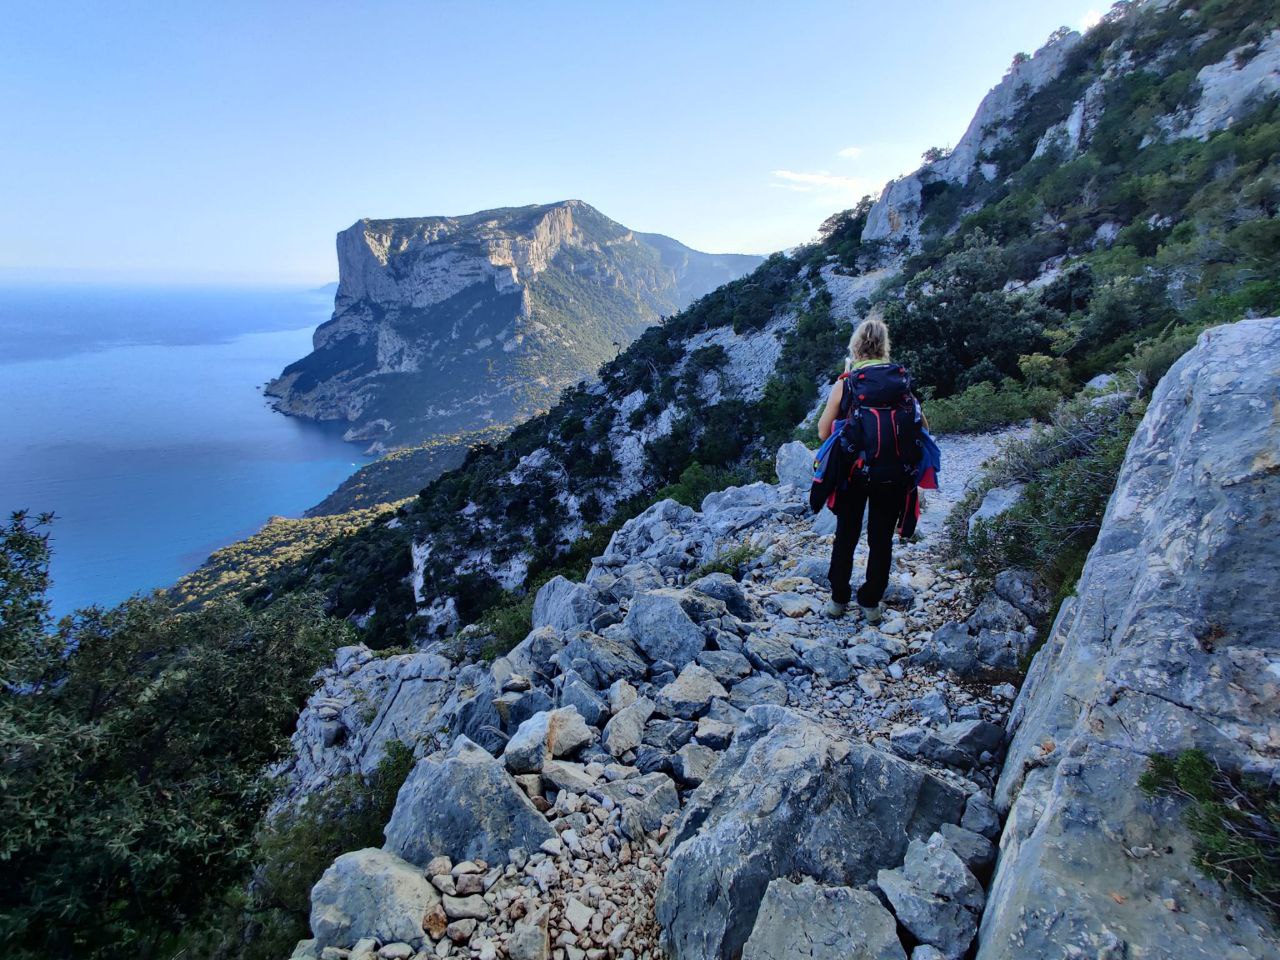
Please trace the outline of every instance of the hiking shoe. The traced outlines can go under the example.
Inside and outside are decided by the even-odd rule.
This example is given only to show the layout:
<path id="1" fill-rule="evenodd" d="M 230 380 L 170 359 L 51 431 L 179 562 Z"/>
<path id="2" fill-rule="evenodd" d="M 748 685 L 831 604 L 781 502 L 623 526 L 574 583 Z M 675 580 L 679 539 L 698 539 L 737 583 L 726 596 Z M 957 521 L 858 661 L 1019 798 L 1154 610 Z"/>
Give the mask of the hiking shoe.
<path id="1" fill-rule="evenodd" d="M 837 602 L 833 600 L 829 600 L 824 609 L 824 613 L 831 618 L 838 618 L 843 617 L 846 612 L 847 604 Z"/>
<path id="2" fill-rule="evenodd" d="M 883 617 L 883 605 L 878 603 L 875 607 L 864 607 L 860 606 L 860 609 L 865 618 L 867 623 L 873 625 L 879 623 Z"/>

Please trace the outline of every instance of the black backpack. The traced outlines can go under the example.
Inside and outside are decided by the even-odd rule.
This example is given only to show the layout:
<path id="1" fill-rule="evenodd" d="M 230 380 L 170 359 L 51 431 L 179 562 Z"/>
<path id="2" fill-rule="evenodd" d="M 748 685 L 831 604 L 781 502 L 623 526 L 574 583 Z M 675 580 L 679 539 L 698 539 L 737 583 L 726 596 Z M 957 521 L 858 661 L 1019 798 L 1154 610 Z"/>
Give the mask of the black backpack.
<path id="1" fill-rule="evenodd" d="M 820 484 L 816 482 L 811 492 L 811 505 L 816 512 L 824 503 L 834 508 L 835 497 L 853 482 L 896 485 L 905 491 L 913 486 L 923 452 L 920 416 L 910 376 L 905 367 L 889 362 L 859 368 L 845 375 L 838 417 L 843 423 L 831 452 L 831 460 Z"/>

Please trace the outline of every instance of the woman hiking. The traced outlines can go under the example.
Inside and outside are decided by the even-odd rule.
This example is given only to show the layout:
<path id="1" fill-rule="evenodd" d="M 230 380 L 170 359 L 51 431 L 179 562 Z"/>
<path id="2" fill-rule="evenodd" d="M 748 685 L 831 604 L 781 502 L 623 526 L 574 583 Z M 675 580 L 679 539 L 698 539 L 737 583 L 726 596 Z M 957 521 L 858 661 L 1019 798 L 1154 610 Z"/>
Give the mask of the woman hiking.
<path id="1" fill-rule="evenodd" d="M 892 538 L 904 505 L 904 496 L 915 488 L 914 471 L 920 460 L 915 448 L 924 423 L 905 368 L 891 363 L 889 333 L 878 306 L 861 322 L 851 337 L 845 371 L 833 386 L 818 425 L 819 438 L 826 441 L 837 422 L 846 421 L 853 427 L 841 424 L 850 462 L 842 468 L 849 478 L 837 488 L 829 504 L 838 517 L 828 574 L 832 596 L 824 611 L 831 617 L 843 617 L 852 598 L 851 581 L 854 552 L 861 533 L 863 513 L 867 512 L 867 538 L 869 553 L 864 581 L 855 598 L 868 623 L 877 624 L 882 618 L 881 601 L 888 586 L 892 557 Z"/>

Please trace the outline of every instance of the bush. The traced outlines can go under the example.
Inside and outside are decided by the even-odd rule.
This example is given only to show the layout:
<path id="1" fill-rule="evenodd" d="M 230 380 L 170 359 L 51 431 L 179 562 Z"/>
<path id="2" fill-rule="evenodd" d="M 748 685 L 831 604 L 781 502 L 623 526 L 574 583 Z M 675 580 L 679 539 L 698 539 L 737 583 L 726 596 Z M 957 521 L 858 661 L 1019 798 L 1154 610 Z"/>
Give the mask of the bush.
<path id="1" fill-rule="evenodd" d="M 347 624 L 325 618 L 319 597 L 299 594 L 256 614 L 233 602 L 217 602 L 196 613 L 176 613 L 162 597 L 134 598 L 113 609 L 88 608 L 50 627 L 44 595 L 49 554 L 46 535 L 18 515 L 0 533 L 0 571 L 4 576 L 0 649 L 6 682 L 0 689 L 0 742 L 6 744 L 0 774 L 0 856 L 11 879 L 0 896 L 0 936 L 13 956 L 153 956 L 167 952 L 184 932 L 202 921 L 221 891 L 242 883 L 251 859 L 251 839 L 272 792 L 261 770 L 281 757 L 316 668 L 352 636 Z"/>
<path id="2" fill-rule="evenodd" d="M 1059 600 L 1068 594 L 1095 539 L 1130 438 L 1146 407 L 1142 401 L 1128 401 L 1119 396 L 1097 405 L 1081 397 L 1057 408 L 1049 425 L 1039 428 L 1029 439 L 1007 443 L 1000 456 L 950 514 L 945 529 L 946 548 L 953 557 L 973 569 L 982 580 L 991 580 L 1000 570 L 1021 566 L 1035 571 Z M 1014 507 L 991 522 L 980 523 L 971 537 L 966 524 L 989 489 L 1013 483 L 1026 483 L 1022 498 Z"/>
<path id="3" fill-rule="evenodd" d="M 383 844 L 383 828 L 392 813 L 398 792 L 416 762 L 412 748 L 397 739 L 386 742 L 385 753 L 370 777 L 351 774 L 334 781 L 325 792 L 312 795 L 298 809 L 287 811 L 264 823 L 255 837 L 255 868 L 250 886 L 231 893 L 202 950 L 194 951 L 223 960 L 270 960 L 289 954 L 297 941 L 309 935 L 310 891 L 333 860 L 345 852 Z"/>
<path id="4" fill-rule="evenodd" d="M 1031 419 L 1039 419 L 1048 415 L 1060 400 L 1060 393 L 1049 388 L 1005 380 L 998 386 L 988 381 L 981 382 L 952 397 L 930 401 L 925 410 L 931 433 L 978 433 Z"/>
<path id="5" fill-rule="evenodd" d="M 1138 785 L 1148 794 L 1175 796 L 1186 802 L 1185 821 L 1195 837 L 1195 861 L 1203 871 L 1268 907 L 1280 920 L 1280 790 L 1227 773 L 1200 750 L 1187 750 L 1174 757 L 1153 756 Z"/>
<path id="6" fill-rule="evenodd" d="M 750 563 L 763 554 L 763 548 L 746 542 L 723 550 L 714 558 L 701 565 L 690 574 L 691 581 L 713 573 L 725 573 L 737 580 L 741 579 Z"/>

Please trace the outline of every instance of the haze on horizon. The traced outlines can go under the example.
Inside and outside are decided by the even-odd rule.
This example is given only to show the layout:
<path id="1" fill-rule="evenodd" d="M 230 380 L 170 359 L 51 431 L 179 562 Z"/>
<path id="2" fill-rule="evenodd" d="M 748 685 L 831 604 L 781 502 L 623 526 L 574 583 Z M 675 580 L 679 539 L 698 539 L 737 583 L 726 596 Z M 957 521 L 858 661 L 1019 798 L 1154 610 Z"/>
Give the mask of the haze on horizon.
<path id="1" fill-rule="evenodd" d="M 923 149 L 953 144 L 1017 51 L 1033 52 L 1060 24 L 1080 29 L 1106 8 L 1095 0 L 1030 5 L 1012 0 L 807 1 L 782 10 L 766 3 L 524 4 L 375 3 L 361 8 L 290 1 L 261 6 L 237 0 L 215 5 L 136 3 L 3 4 L 7 30 L 0 34 L 0 280 L 320 284 L 336 278 L 333 234 L 362 217 L 426 216 L 579 197 L 633 229 L 666 234 L 702 251 L 766 253 L 809 240 L 825 217 L 917 166 Z"/>

